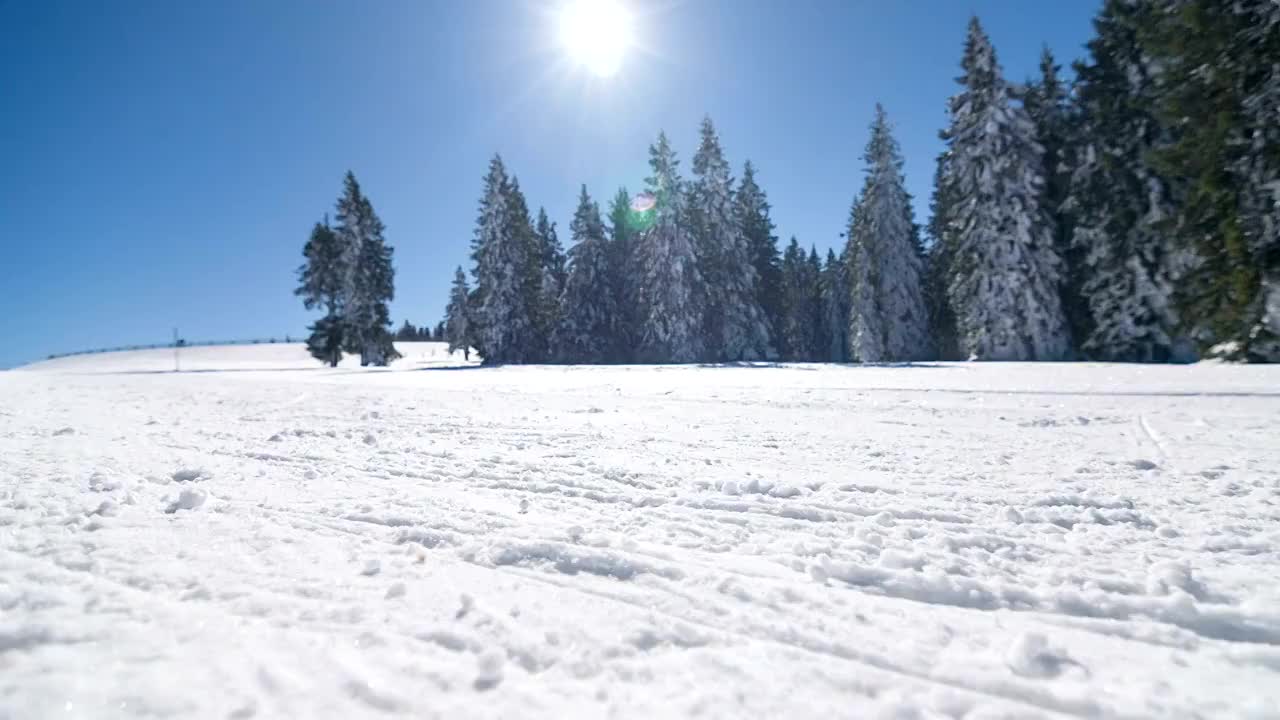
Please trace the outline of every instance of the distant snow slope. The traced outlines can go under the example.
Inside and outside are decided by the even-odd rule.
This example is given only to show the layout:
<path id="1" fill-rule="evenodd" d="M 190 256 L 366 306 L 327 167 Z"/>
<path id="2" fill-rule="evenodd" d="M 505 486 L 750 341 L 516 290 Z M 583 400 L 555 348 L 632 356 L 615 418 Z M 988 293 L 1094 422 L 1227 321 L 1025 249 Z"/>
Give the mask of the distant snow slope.
<path id="1" fill-rule="evenodd" d="M 280 343 L 248 346 L 196 346 L 179 348 L 176 354 L 179 371 L 311 370 L 320 370 L 323 366 L 311 357 L 302 343 Z M 17 369 L 21 371 L 49 371 L 95 373 L 128 372 L 173 372 L 175 365 L 175 352 L 173 348 L 69 356 L 35 363 Z M 392 364 L 394 369 L 408 369 L 430 365 L 465 365 L 461 353 L 450 357 L 446 343 L 424 342 L 398 342 L 394 344 L 403 356 Z M 345 368 L 360 368 L 358 355 L 348 355 L 339 366 Z"/>
<path id="2" fill-rule="evenodd" d="M 166 373 L 165 351 L 67 359 L 0 374 L 0 718 L 703 717 L 1001 718 L 1008 717 L 1280 717 L 1280 367 L 961 364 L 879 367 L 450 368 L 443 348 L 425 344 L 390 371 L 320 368 L 295 346 L 187 349 L 185 374 Z"/>

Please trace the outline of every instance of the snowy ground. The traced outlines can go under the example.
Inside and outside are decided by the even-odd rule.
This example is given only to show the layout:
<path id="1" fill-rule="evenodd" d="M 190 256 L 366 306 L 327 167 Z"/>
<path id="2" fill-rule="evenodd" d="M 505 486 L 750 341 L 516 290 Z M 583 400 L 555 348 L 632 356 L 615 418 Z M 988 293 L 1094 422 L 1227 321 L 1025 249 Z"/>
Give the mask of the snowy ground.
<path id="1" fill-rule="evenodd" d="M 911 367 L 567 368 L 454 369 L 439 346 L 418 345 L 391 371 L 315 368 L 298 346 L 185 349 L 179 376 L 167 351 L 71 358 L 0 374 L 0 718 L 639 717 L 1280 717 L 1280 367 L 942 364 Z"/>

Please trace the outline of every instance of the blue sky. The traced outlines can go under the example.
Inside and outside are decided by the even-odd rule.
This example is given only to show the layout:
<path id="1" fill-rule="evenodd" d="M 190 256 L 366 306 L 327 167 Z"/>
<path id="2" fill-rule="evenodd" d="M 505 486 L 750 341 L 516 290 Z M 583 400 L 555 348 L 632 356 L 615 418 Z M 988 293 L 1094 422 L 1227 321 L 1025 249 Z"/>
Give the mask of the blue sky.
<path id="1" fill-rule="evenodd" d="M 1041 44 L 1048 44 L 1064 65 L 1081 56 L 1099 0 L 949 0 L 632 0 L 638 45 L 615 78 L 596 79 L 567 61 L 556 37 L 556 0 L 230 0 L 0 1 L 0 355 L 1 368 L 60 352 L 132 343 L 164 342 L 175 325 L 188 340 L 298 335 L 312 319 L 292 294 L 302 245 L 312 224 L 332 209 L 345 170 L 353 169 L 385 223 L 398 267 L 393 319 L 434 324 L 441 316 L 454 266 L 465 262 L 487 158 L 500 151 L 534 206 L 545 205 L 567 242 L 567 224 L 581 182 L 603 203 L 623 184 L 636 191 L 647 174 L 647 147 L 661 128 L 673 138 L 687 171 L 701 117 L 712 115 L 735 170 L 750 157 L 773 204 L 779 235 L 824 249 L 837 243 L 862 174 L 861 157 L 875 101 L 885 104 L 904 150 L 909 187 L 924 213 L 947 98 L 954 90 L 967 17 L 974 12 L 983 22 L 1011 79 L 1034 74 Z"/>

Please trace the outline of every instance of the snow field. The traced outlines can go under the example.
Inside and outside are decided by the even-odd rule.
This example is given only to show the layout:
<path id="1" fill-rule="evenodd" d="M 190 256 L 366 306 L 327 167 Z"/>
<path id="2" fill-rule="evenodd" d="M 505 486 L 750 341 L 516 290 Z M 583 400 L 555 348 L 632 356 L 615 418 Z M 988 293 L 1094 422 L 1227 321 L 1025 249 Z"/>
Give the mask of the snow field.
<path id="1" fill-rule="evenodd" d="M 315 368 L 297 346 L 205 349 L 200 373 L 162 374 L 148 353 L 66 359 L 0 375 L 0 717 L 905 717 L 1277 717 L 1280 698 L 1280 372 L 1269 367 L 939 364 L 899 367 L 577 367 L 449 368 L 442 349 L 423 343 L 389 371 Z"/>

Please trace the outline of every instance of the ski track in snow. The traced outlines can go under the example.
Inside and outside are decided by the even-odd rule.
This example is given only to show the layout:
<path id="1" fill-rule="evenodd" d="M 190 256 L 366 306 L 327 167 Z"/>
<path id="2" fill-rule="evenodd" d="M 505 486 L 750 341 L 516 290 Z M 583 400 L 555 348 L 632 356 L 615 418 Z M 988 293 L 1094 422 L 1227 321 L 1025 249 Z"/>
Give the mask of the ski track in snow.
<path id="1" fill-rule="evenodd" d="M 0 376 L 0 717 L 878 717 L 911 718 L 1088 717 L 1280 717 L 1280 368 L 1227 366 L 987 365 L 451 369 L 438 345 L 410 344 L 394 370 L 316 369 L 297 346 L 187 349 L 181 374 L 166 373 L 167 351 L 63 359 Z"/>

